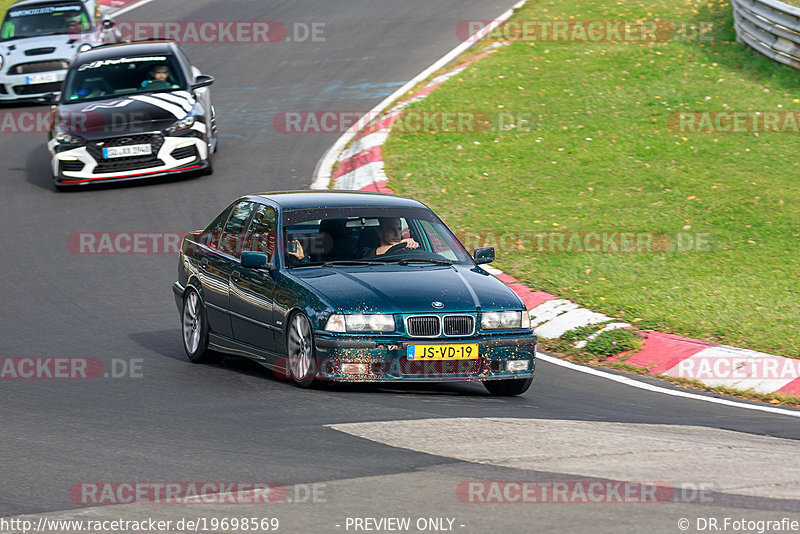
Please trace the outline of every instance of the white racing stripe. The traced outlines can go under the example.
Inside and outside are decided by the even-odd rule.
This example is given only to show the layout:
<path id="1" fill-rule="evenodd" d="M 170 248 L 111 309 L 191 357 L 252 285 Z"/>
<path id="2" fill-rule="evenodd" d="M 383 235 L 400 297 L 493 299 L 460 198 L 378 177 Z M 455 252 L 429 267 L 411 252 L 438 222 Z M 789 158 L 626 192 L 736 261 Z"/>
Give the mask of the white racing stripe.
<path id="1" fill-rule="evenodd" d="M 150 96 L 139 95 L 137 96 L 133 96 L 132 99 L 141 102 L 147 103 L 165 110 L 173 114 L 178 119 L 185 118 L 186 114 L 181 107 L 167 102 L 163 100 L 157 99 Z"/>
<path id="2" fill-rule="evenodd" d="M 148 95 L 154 98 L 164 100 L 170 103 L 178 104 L 188 113 L 192 111 L 193 107 L 192 103 L 186 98 L 181 97 L 174 94 L 168 93 L 157 93 L 159 94 Z"/>

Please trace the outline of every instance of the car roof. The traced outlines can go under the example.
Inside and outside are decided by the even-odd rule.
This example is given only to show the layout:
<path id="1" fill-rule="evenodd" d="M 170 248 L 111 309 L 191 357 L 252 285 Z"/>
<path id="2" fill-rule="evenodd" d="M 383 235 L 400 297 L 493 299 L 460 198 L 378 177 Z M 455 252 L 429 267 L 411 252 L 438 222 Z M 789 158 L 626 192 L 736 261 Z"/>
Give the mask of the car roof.
<path id="1" fill-rule="evenodd" d="M 45 5 L 55 4 L 72 3 L 79 3 L 84 4 L 88 3 L 84 0 L 22 0 L 9 6 L 9 9 L 14 8 L 21 7 L 25 7 Z"/>
<path id="2" fill-rule="evenodd" d="M 146 41 L 144 42 L 123 43 L 100 46 L 79 54 L 76 58 L 75 62 L 81 64 L 101 60 L 112 59 L 129 56 L 145 56 L 149 55 L 166 54 L 174 55 L 176 51 L 175 44 L 170 41 Z"/>
<path id="3" fill-rule="evenodd" d="M 354 191 L 283 191 L 281 192 L 272 192 L 258 193 L 242 197 L 242 200 L 253 200 L 266 199 L 278 204 L 283 210 L 291 210 L 324 207 L 385 207 L 394 208 L 401 207 L 430 209 L 419 201 L 403 197 L 381 193 Z"/>

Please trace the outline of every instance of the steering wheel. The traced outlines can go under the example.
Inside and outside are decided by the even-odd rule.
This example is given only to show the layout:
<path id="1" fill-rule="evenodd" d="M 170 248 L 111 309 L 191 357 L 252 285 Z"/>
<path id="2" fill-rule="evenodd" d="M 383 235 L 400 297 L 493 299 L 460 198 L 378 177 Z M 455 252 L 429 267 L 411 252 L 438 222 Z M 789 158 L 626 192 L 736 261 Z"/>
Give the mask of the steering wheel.
<path id="1" fill-rule="evenodd" d="M 399 251 L 406 248 L 408 244 L 407 242 L 401 242 L 397 244 L 388 249 L 384 254 L 387 254 Z"/>

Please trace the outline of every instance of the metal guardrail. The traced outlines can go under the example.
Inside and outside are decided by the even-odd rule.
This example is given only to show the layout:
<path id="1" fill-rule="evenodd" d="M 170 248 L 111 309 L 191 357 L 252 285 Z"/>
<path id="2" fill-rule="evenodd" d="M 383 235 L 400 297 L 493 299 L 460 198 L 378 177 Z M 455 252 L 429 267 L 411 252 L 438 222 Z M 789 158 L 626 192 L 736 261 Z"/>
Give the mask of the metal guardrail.
<path id="1" fill-rule="evenodd" d="M 737 36 L 737 41 L 744 43 L 765 56 L 800 70 L 800 8 L 775 0 L 731 0 L 733 8 L 734 24 Z"/>

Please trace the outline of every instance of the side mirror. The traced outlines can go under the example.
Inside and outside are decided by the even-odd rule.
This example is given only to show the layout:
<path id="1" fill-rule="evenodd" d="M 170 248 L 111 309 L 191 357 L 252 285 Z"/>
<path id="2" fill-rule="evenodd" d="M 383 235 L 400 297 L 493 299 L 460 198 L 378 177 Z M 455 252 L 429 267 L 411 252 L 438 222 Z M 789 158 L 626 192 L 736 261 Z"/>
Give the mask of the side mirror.
<path id="1" fill-rule="evenodd" d="M 492 263 L 495 259 L 495 251 L 494 247 L 482 247 L 474 249 L 473 257 L 477 265 Z"/>
<path id="2" fill-rule="evenodd" d="M 192 85 L 192 90 L 194 90 L 212 85 L 216 79 L 213 76 L 201 74 L 196 77 L 195 81 Z"/>
<path id="3" fill-rule="evenodd" d="M 255 269 L 265 268 L 268 264 L 267 254 L 260 252 L 246 251 L 242 253 L 241 260 L 241 265 L 246 268 Z"/>

